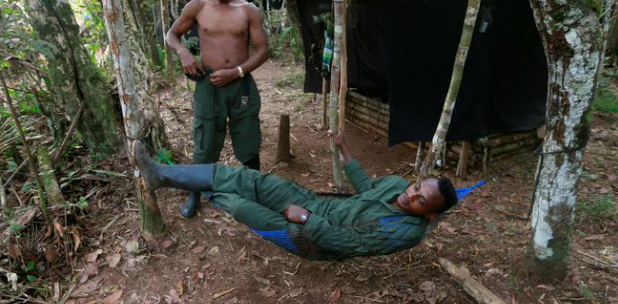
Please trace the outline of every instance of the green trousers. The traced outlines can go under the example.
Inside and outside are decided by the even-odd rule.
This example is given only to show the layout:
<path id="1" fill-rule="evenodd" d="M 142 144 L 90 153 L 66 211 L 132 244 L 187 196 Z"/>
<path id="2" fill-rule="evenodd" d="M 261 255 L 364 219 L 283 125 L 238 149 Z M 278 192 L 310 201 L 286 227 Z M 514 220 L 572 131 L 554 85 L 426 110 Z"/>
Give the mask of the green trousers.
<path id="1" fill-rule="evenodd" d="M 296 231 L 303 226 L 288 222 L 283 215 L 284 209 L 290 205 L 296 205 L 321 214 L 319 208 L 328 206 L 328 202 L 311 191 L 293 182 L 271 174 L 263 174 L 258 171 L 246 168 L 217 165 L 213 185 L 217 205 L 236 219 L 253 229 L 262 230 L 281 230 Z"/>
<path id="2" fill-rule="evenodd" d="M 259 116 L 260 106 L 260 98 L 255 81 L 249 74 L 222 87 L 213 86 L 208 76 L 197 83 L 194 95 L 194 111 L 193 132 L 195 143 L 193 154 L 193 163 L 197 164 L 217 162 L 224 144 L 228 122 L 235 156 L 243 164 L 259 158 L 259 149 L 261 142 L 261 136 Z"/>

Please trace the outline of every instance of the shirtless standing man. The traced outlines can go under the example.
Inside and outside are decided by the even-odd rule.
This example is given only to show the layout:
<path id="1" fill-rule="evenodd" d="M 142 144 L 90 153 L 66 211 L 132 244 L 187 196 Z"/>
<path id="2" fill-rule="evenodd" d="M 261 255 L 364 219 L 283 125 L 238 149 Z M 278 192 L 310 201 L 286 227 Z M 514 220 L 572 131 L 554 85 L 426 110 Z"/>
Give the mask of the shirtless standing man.
<path id="1" fill-rule="evenodd" d="M 218 161 L 224 143 L 228 117 L 231 137 L 235 156 L 243 165 L 256 170 L 260 170 L 259 149 L 261 142 L 261 134 L 259 121 L 260 97 L 255 82 L 249 73 L 253 71 L 266 61 L 268 55 L 266 35 L 263 30 L 259 10 L 256 6 L 243 0 L 192 0 L 184 8 L 179 19 L 174 22 L 166 37 L 168 44 L 180 57 L 184 73 L 197 81 L 193 107 L 194 111 L 193 130 L 195 145 L 193 152 L 193 164 L 214 163 Z M 201 62 L 197 62 L 192 54 L 182 45 L 180 37 L 191 29 L 196 22 L 198 24 Z M 200 196 L 199 192 L 190 192 L 189 198 L 181 209 L 181 214 L 187 218 L 195 215 L 199 206 Z M 249 56 L 249 40 L 254 48 L 253 54 Z"/>

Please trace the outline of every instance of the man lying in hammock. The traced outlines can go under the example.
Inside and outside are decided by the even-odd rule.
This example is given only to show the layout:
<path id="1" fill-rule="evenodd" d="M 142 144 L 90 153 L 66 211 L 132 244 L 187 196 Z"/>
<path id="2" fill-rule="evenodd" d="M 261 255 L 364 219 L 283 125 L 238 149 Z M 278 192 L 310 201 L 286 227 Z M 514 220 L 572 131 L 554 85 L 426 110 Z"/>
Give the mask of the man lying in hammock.
<path id="1" fill-rule="evenodd" d="M 216 164 L 197 165 L 161 165 L 150 159 L 142 143 L 136 142 L 136 158 L 149 190 L 167 187 L 196 191 L 212 191 L 215 204 L 263 237 L 299 256 L 312 260 L 326 260 L 341 259 L 356 256 L 385 255 L 415 246 L 420 242 L 429 221 L 436 218 L 455 204 L 457 200 L 455 189 L 448 178 L 429 178 L 415 185 L 398 176 L 371 178 L 353 157 L 346 144 L 342 132 L 334 140 L 344 157 L 346 174 L 358 194 L 344 199 L 326 199 L 295 183 L 273 175 L 241 167 L 234 167 Z"/>

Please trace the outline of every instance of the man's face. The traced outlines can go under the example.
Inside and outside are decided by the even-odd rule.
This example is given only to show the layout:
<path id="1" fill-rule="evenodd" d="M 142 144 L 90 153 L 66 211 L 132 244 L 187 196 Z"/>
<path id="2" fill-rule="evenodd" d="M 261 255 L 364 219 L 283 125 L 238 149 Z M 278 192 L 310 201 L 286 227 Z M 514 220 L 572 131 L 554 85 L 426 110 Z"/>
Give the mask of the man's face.
<path id="1" fill-rule="evenodd" d="M 430 219 L 437 217 L 437 213 L 434 212 L 444 203 L 444 199 L 439 190 L 438 185 L 438 180 L 434 178 L 422 180 L 420 183 L 414 184 L 407 188 L 397 199 L 395 205 L 399 208 L 416 217 L 424 217 Z"/>

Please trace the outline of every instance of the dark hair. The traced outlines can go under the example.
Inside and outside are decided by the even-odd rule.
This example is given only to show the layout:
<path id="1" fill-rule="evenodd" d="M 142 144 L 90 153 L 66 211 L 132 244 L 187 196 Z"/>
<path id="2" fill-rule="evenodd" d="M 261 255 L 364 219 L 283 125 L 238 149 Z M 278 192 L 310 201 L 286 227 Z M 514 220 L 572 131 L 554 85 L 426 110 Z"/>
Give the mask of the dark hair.
<path id="1" fill-rule="evenodd" d="M 457 197 L 456 191 L 450 179 L 442 177 L 438 179 L 438 188 L 440 192 L 444 199 L 443 204 L 434 212 L 439 213 L 444 213 L 456 204 L 458 200 Z"/>

